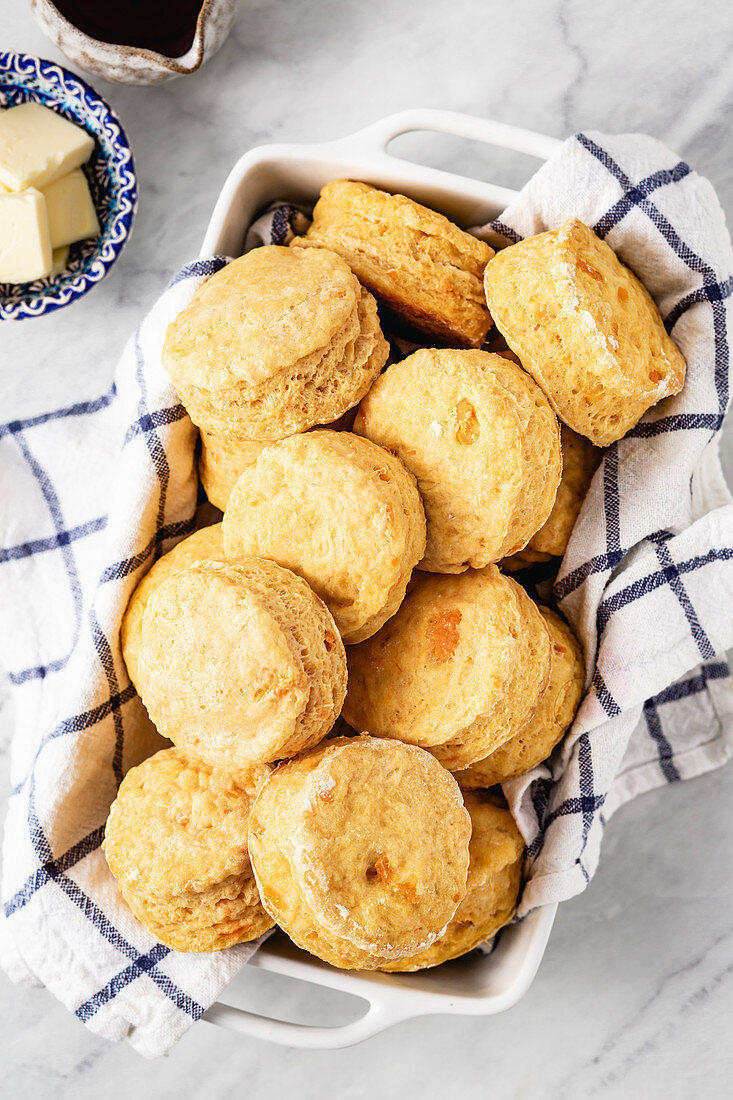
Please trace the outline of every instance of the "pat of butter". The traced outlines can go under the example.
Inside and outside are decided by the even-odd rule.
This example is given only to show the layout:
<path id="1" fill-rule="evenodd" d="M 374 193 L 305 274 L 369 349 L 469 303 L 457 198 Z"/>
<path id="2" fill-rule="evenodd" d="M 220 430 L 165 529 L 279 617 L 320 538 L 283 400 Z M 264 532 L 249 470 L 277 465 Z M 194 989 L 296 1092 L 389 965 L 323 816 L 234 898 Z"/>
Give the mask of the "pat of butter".
<path id="1" fill-rule="evenodd" d="M 40 188 L 76 168 L 89 159 L 94 147 L 94 141 L 83 129 L 38 103 L 27 102 L 0 112 L 0 182 L 10 189 L 18 191 L 30 187 Z"/>
<path id="2" fill-rule="evenodd" d="M 67 268 L 70 250 L 68 245 L 53 249 L 52 258 L 52 266 L 51 275 L 56 276 L 63 273 Z"/>
<path id="3" fill-rule="evenodd" d="M 85 175 L 82 170 L 78 168 L 43 188 L 43 193 L 46 200 L 52 249 L 99 235 L 100 227 Z"/>
<path id="4" fill-rule="evenodd" d="M 42 193 L 32 188 L 21 192 L 3 191 L 0 195 L 0 282 L 20 283 L 32 281 L 47 276 L 52 270 L 52 254 L 45 199 Z"/>

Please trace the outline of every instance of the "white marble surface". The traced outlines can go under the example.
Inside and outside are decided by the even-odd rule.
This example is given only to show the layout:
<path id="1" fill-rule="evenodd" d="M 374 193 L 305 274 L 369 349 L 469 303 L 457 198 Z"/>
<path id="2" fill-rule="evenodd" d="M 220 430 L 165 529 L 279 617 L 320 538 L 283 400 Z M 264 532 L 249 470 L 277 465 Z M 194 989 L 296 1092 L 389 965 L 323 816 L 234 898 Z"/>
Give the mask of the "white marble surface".
<path id="1" fill-rule="evenodd" d="M 420 5 L 357 0 L 243 0 L 234 32 L 220 54 L 199 75 L 147 91 L 97 84 L 118 110 L 133 142 L 142 193 L 134 237 L 111 276 L 82 302 L 42 320 L 3 325 L 0 334 L 0 406 L 4 418 L 41 411 L 60 390 L 69 401 L 106 388 L 123 341 L 173 269 L 196 253 L 212 204 L 231 163 L 249 146 L 275 140 L 317 140 L 341 135 L 402 107 L 423 105 L 470 111 L 560 136 L 582 127 L 650 132 L 670 144 L 713 180 L 730 220 L 733 213 L 733 12 L 727 0 L 692 6 L 679 0 L 619 0 L 614 4 L 529 0 L 519 3 L 426 0 Z M 241 1092 L 250 1097 L 484 1097 L 538 1100 L 588 1097 L 715 1100 L 733 1095 L 730 1024 L 733 1007 L 733 816 L 730 767 L 700 779 L 648 795 L 621 811 L 609 826 L 600 871 L 586 894 L 562 906 L 540 974 L 526 998 L 506 1015 L 489 1019 L 437 1018 L 407 1022 L 355 1049 L 309 1054 L 241 1038 L 204 1023 L 195 1026 L 170 1056 L 148 1065 L 127 1048 L 98 1042 L 42 990 L 18 990 L 0 975 L 0 1094 L 15 1098 L 160 1097 L 222 1098 Z M 291 1018 L 336 1022 L 344 1006 L 312 988 L 254 974 L 252 993 L 263 1010 L 278 1009 Z M 402 151 L 470 174 L 497 173 L 491 155 L 462 143 L 409 138 Z M 0 45 L 57 58 L 20 0 L 0 0 Z M 499 183 L 521 184 L 528 164 L 501 161 Z M 728 429 L 724 459 L 729 475 L 733 472 L 733 430 Z M 5 746 L 11 717 L 8 704 L 0 715 Z M 0 776 L 0 804 L 7 793 L 6 766 Z"/>

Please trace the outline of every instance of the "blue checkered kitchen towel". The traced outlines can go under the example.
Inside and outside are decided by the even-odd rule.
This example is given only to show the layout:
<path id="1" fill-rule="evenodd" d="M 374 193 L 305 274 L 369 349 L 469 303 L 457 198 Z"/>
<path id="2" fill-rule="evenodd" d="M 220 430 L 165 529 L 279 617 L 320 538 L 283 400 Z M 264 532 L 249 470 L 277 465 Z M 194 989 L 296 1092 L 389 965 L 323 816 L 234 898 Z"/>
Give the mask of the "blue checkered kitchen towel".
<path id="1" fill-rule="evenodd" d="M 2 964 L 14 980 L 43 983 L 92 1030 L 111 1039 L 125 1038 L 149 1057 L 166 1051 L 217 996 L 253 950 L 247 944 L 213 956 L 177 954 L 162 946 L 136 922 L 122 902 L 99 847 L 109 805 L 124 773 L 160 744 L 127 677 L 118 645 L 119 619 L 132 589 L 152 561 L 193 529 L 197 495 L 193 429 L 159 361 L 165 328 L 204 278 L 224 261 L 194 262 L 177 276 L 125 350 L 113 388 L 98 398 L 0 427 L 0 600 L 6 614 L 0 649 L 13 686 L 17 723 L 12 750 L 12 792 L 4 842 Z M 578 894 L 596 871 L 604 823 L 618 806 L 640 792 L 717 767 L 733 754 L 733 693 L 724 651 L 733 644 L 733 505 L 722 479 L 716 448 L 729 395 L 733 255 L 720 206 L 709 184 L 652 138 L 582 134 L 568 140 L 487 233 L 510 240 L 556 226 L 573 214 L 593 226 L 640 275 L 655 297 L 689 364 L 685 391 L 652 410 L 628 437 L 607 450 L 573 535 L 554 591 L 560 606 L 582 636 L 589 660 L 589 686 L 572 731 L 547 765 L 505 787 L 534 859 L 521 911 Z M 292 212 L 282 208 L 261 223 L 259 240 L 283 241 Z"/>

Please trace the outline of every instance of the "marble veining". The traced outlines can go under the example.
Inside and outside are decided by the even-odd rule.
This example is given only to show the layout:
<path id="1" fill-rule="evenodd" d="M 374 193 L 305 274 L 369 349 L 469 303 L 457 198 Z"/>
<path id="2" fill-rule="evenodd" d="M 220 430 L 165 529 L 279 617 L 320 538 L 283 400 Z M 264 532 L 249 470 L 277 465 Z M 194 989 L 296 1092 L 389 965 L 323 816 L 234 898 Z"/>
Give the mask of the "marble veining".
<path id="1" fill-rule="evenodd" d="M 733 215 L 733 13 L 725 2 L 696 7 L 678 0 L 619 0 L 612 6 L 580 0 L 526 0 L 522 5 L 428 0 L 418 7 L 382 0 L 325 3 L 321 0 L 242 0 L 233 32 L 217 56 L 196 75 L 148 90 L 94 82 L 119 113 L 132 141 L 142 197 L 132 239 L 108 279 L 74 306 L 41 319 L 0 325 L 0 407 L 3 419 L 31 414 L 106 390 L 122 345 L 171 272 L 196 254 L 217 193 L 233 161 L 250 146 L 270 141 L 312 141 L 341 136 L 395 110 L 420 105 L 464 110 L 562 137 L 578 128 L 645 131 L 665 141 L 713 181 L 730 220 Z M 733 984 L 733 808 L 730 767 L 647 795 L 622 809 L 607 829 L 600 869 L 589 891 L 561 907 L 540 974 L 526 998 L 510 1012 L 488 1019 L 440 1017 L 408 1021 L 355 1049 L 308 1053 L 250 1040 L 201 1022 L 167 1058 L 146 1064 L 127 1047 L 100 1042 L 41 989 L 17 989 L 0 973 L 0 1094 L 19 1100 L 149 1097 L 214 1100 L 244 1093 L 255 1100 L 276 1095 L 310 1098 L 416 1097 L 509 1100 L 617 1100 L 717 1100 L 731 1096 Z M 254 972 L 249 1006 L 297 1020 L 337 1023 L 358 1015 L 351 998 Z M 530 170 L 527 160 L 421 135 L 394 144 L 402 155 L 519 187 Z M 33 22 L 27 3 L 0 3 L 0 43 L 63 61 Z M 0 813 L 4 814 L 11 707 L 5 682 L 0 683 Z M 733 422 L 724 439 L 724 467 L 733 481 Z"/>

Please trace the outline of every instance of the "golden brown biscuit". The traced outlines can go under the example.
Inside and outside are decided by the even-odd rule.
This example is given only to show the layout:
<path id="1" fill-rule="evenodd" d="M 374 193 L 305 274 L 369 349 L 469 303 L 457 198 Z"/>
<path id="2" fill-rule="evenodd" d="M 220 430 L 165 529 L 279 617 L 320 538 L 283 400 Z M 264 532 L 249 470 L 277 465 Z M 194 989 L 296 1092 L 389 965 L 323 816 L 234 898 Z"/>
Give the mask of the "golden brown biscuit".
<path id="1" fill-rule="evenodd" d="M 161 750 L 126 774 L 109 814 L 103 845 L 108 864 L 123 896 L 136 917 L 163 943 L 178 951 L 216 951 L 256 938 L 274 925 L 261 905 L 249 858 L 246 841 L 249 815 L 256 791 L 256 775 L 250 776 L 251 786 L 237 785 L 231 777 L 189 757 L 176 748 Z"/>
<path id="2" fill-rule="evenodd" d="M 563 460 L 562 476 L 553 508 L 546 523 L 531 539 L 527 548 L 539 554 L 563 557 L 575 523 L 595 472 L 603 456 L 602 450 L 574 432 L 567 425 L 561 424 L 561 444 Z"/>
<path id="3" fill-rule="evenodd" d="M 425 517 L 415 481 L 397 458 L 369 441 L 347 433 L 324 429 L 290 437 L 265 449 L 252 467 L 242 473 L 231 494 L 223 523 L 225 548 L 229 557 L 253 556 L 268 557 L 303 577 L 327 605 L 346 644 L 370 637 L 398 609 L 413 569 L 425 550 Z"/>
<path id="4" fill-rule="evenodd" d="M 443 931 L 465 894 L 471 822 L 455 780 L 426 752 L 413 746 L 367 737 L 333 739 L 274 771 L 261 789 L 250 817 L 249 845 L 254 871 L 265 909 L 298 945 L 337 967 L 374 970 L 389 961 L 426 949 Z"/>
<path id="5" fill-rule="evenodd" d="M 398 194 L 389 194 L 359 182 L 340 180 L 325 185 L 313 213 L 313 221 L 305 236 L 291 242 L 293 247 L 326 247 L 344 257 L 361 282 L 411 325 L 452 345 L 481 347 L 491 324 L 481 285 L 483 270 L 494 253 L 488 244 L 463 231 L 440 214 Z"/>
<path id="6" fill-rule="evenodd" d="M 414 580 L 398 612 L 371 639 L 348 649 L 349 679 L 343 717 L 354 729 L 427 747 L 448 769 L 462 768 L 483 757 L 518 732 L 534 712 L 550 673 L 550 642 L 548 630 L 538 609 L 520 586 L 491 566 L 479 571 L 469 571 L 458 576 L 421 574 Z"/>
<path id="7" fill-rule="evenodd" d="M 317 743 L 332 727 L 341 710 L 346 686 L 345 652 L 331 613 L 301 578 L 271 561 L 252 558 L 226 563 L 209 560 L 194 564 L 165 580 L 150 596 L 143 615 L 138 671 L 141 697 L 157 729 L 189 754 L 217 767 L 234 771 L 288 757 Z"/>
<path id="8" fill-rule="evenodd" d="M 201 451 L 198 466 L 199 476 L 209 501 L 223 512 L 226 508 L 231 491 L 242 472 L 255 463 L 259 455 L 267 443 L 262 441 L 250 440 L 232 440 L 201 430 Z"/>
<path id="9" fill-rule="evenodd" d="M 416 477 L 425 508 L 427 523 L 427 548 L 419 568 L 433 572 L 459 573 L 470 567 L 479 568 L 503 557 L 509 549 L 519 549 L 549 516 L 560 476 L 561 460 L 556 419 L 540 390 L 523 371 L 500 356 L 483 352 L 422 349 L 386 369 L 362 402 L 353 429 L 394 453 Z"/>
<path id="10" fill-rule="evenodd" d="M 678 348 L 667 334 L 655 302 L 634 274 L 620 262 L 611 248 L 578 219 L 572 219 L 556 230 L 531 237 L 505 249 L 487 264 L 484 279 L 487 301 L 496 325 L 522 363 L 546 393 L 559 417 L 572 429 L 602 447 L 624 436 L 653 404 L 683 388 L 686 364 Z"/>
<path id="11" fill-rule="evenodd" d="M 584 690 L 585 668 L 582 647 L 570 627 L 557 615 L 546 607 L 539 607 L 540 611 L 549 629 L 551 641 L 551 664 L 549 681 L 540 699 L 535 713 L 516 735 L 505 742 L 484 759 L 476 762 L 466 770 L 458 771 L 456 777 L 463 788 L 487 787 L 509 780 L 525 773 L 548 757 L 572 723 Z"/>
<path id="12" fill-rule="evenodd" d="M 510 921 L 515 911 L 521 885 L 524 850 L 524 841 L 509 810 L 492 804 L 483 793 L 466 791 L 463 797 L 471 818 L 472 832 L 469 848 L 470 859 L 466 895 L 443 935 L 422 953 L 384 965 L 381 969 L 392 972 L 408 972 L 434 966 L 465 954 L 494 935 L 498 930 Z"/>
<path id="13" fill-rule="evenodd" d="M 207 432 L 231 440 L 274 440 L 335 419 L 359 402 L 386 361 L 389 348 L 381 332 L 374 299 L 360 285 L 345 261 L 328 250 L 301 251 L 279 246 L 263 246 L 233 261 L 199 287 L 191 302 L 168 328 L 162 359 L 192 420 Z"/>
<path id="14" fill-rule="evenodd" d="M 132 683 L 140 692 L 138 670 L 143 616 L 148 600 L 157 587 L 175 573 L 198 561 L 206 559 L 224 560 L 222 525 L 219 523 L 195 532 L 180 542 L 153 564 L 134 590 L 122 619 L 120 634 L 122 653 Z"/>

